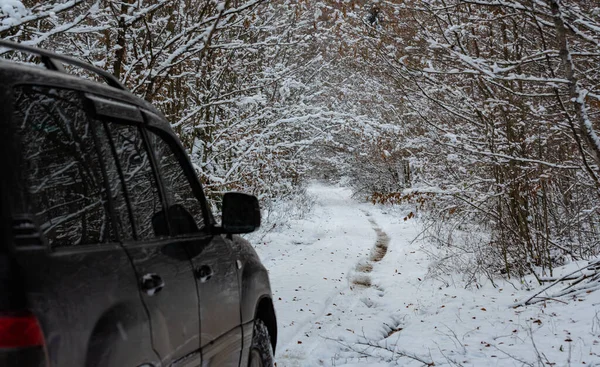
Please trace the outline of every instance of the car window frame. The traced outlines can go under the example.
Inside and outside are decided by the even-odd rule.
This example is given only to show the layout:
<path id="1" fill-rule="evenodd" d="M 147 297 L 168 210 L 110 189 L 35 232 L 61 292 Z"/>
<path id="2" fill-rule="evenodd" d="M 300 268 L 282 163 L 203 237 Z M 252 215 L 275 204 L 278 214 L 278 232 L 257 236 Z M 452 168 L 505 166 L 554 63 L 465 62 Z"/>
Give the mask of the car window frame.
<path id="1" fill-rule="evenodd" d="M 155 163 L 153 155 L 150 149 L 148 140 L 142 123 L 124 120 L 116 120 L 111 117 L 105 117 L 97 116 L 96 119 L 103 124 L 110 146 L 110 150 L 111 156 L 117 169 L 121 188 L 125 201 L 128 216 L 132 231 L 132 238 L 120 238 L 120 243 L 143 242 L 153 242 L 163 240 L 170 236 L 157 236 L 150 238 L 142 239 L 139 235 L 136 221 L 134 219 L 136 212 L 132 203 L 128 187 L 124 175 L 121 162 L 119 161 L 114 140 L 113 132 L 110 125 L 131 126 L 136 128 L 142 140 L 143 147 L 148 157 L 154 180 L 155 181 L 163 211 L 168 207 L 164 190 L 158 169 Z M 167 226 L 170 234 L 170 222 L 167 220 Z M 114 216 L 117 217 L 116 209 L 113 205 Z"/>
<path id="2" fill-rule="evenodd" d="M 207 200 L 201 183 L 188 155 L 173 131 L 166 127 L 170 126 L 169 121 L 157 111 L 153 111 L 140 100 L 128 93 L 120 98 L 120 91 L 108 97 L 105 87 L 99 87 L 98 92 L 85 83 L 65 83 L 64 85 L 57 80 L 49 80 L 41 78 L 32 78 L 28 80 L 18 80 L 10 81 L 3 87 L 10 95 L 11 106 L 7 110 L 9 117 L 8 123 L 14 124 L 14 108 L 15 88 L 22 87 L 34 87 L 63 89 L 75 92 L 79 95 L 83 103 L 83 110 L 88 117 L 90 124 L 99 123 L 98 129 L 105 129 L 101 132 L 107 134 L 113 160 L 115 147 L 110 130 L 110 125 L 114 124 L 136 126 L 142 135 L 144 147 L 149 155 L 152 168 L 163 206 L 163 210 L 169 206 L 166 197 L 167 191 L 154 154 L 149 146 L 148 132 L 155 134 L 168 145 L 178 161 L 183 172 L 187 179 L 193 194 L 200 206 L 203 217 L 203 224 L 197 233 L 193 233 L 175 236 L 171 235 L 142 240 L 137 238 L 127 239 L 116 233 L 110 241 L 103 243 L 72 246 L 52 246 L 43 235 L 41 239 L 43 245 L 49 252 L 76 251 L 90 249 L 102 250 L 100 248 L 143 242 L 164 243 L 168 238 L 213 235 L 215 221 Z M 111 116 L 97 114 L 88 95 L 132 107 L 140 111 L 143 118 L 143 123 Z M 101 163 L 101 170 L 103 178 L 103 185 L 110 198 L 108 198 L 108 215 L 114 228 L 117 214 L 112 198 L 112 191 L 107 180 L 107 158 L 99 152 L 98 136 L 94 136 L 95 150 Z M 128 217 L 134 215 L 134 211 L 132 207 L 128 193 L 124 192 L 127 198 Z M 14 207 L 15 202 L 9 206 Z M 122 182 L 122 172 L 120 174 Z M 170 227 L 170 217 L 168 221 Z"/>
<path id="3" fill-rule="evenodd" d="M 109 139 L 113 156 L 116 148 L 110 132 L 110 125 L 124 125 L 137 127 L 141 135 L 145 149 L 148 155 L 161 198 L 163 210 L 170 205 L 167 198 L 169 190 L 166 186 L 155 155 L 151 145 L 149 134 L 154 134 L 169 146 L 189 183 L 193 195 L 200 205 L 203 218 L 203 224 L 196 233 L 156 237 L 149 239 L 138 239 L 136 231 L 136 238 L 119 240 L 124 244 L 131 245 L 138 243 L 146 243 L 151 244 L 163 243 L 171 238 L 180 238 L 213 235 L 214 219 L 207 202 L 201 183 L 191 162 L 181 143 L 172 130 L 165 129 L 164 125 L 170 126 L 169 122 L 163 117 L 158 114 L 124 100 L 108 97 L 87 91 L 84 94 L 100 99 L 137 108 L 140 112 L 143 119 L 141 122 L 112 116 L 97 114 L 93 107 L 90 107 L 90 112 L 95 120 L 102 122 L 106 129 Z M 126 203 L 131 216 L 135 213 L 127 191 L 123 192 L 127 198 Z M 165 214 L 167 218 L 167 225 L 171 234 L 171 219 L 167 210 Z M 123 184 L 121 164 L 117 162 Z"/>
<path id="4" fill-rule="evenodd" d="M 166 211 L 168 204 L 164 183 L 155 157 L 151 148 L 149 138 L 146 131 L 147 125 L 147 121 L 144 117 L 138 121 L 130 119 L 117 117 L 113 115 L 103 115 L 98 113 L 93 106 L 93 99 L 103 100 L 135 108 L 140 112 L 140 117 L 144 116 L 139 106 L 117 98 L 111 98 L 91 92 L 84 92 L 90 105 L 90 112 L 95 120 L 102 123 L 103 125 L 111 147 L 111 154 L 117 168 L 120 182 L 128 212 L 128 215 L 133 234 L 132 238 L 120 238 L 120 243 L 129 246 L 134 246 L 159 245 L 169 241 L 173 237 L 171 227 L 171 223 L 168 211 Z M 168 236 L 157 236 L 150 238 L 140 238 L 136 227 L 134 218 L 136 212 L 132 203 L 127 185 L 125 181 L 121 163 L 116 152 L 117 148 L 114 141 L 113 131 L 110 125 L 128 126 L 135 127 L 140 135 L 144 149 L 148 157 L 153 176 L 157 187 L 160 198 L 161 205 L 167 219 Z M 117 217 L 116 209 L 113 207 L 115 217 Z"/>
<path id="5" fill-rule="evenodd" d="M 214 226 L 214 218 L 208 204 L 202 185 L 192 164 L 185 150 L 172 131 L 164 129 L 160 124 L 169 124 L 167 120 L 160 116 L 144 109 L 141 109 L 143 115 L 146 122 L 145 126 L 146 134 L 151 133 L 156 135 L 168 145 L 178 162 L 184 174 L 187 179 L 193 194 L 201 207 L 203 218 L 203 226 L 199 228 L 198 233 L 194 233 L 175 236 L 176 238 L 193 236 L 199 234 L 211 234 Z M 157 165 L 156 158 L 152 152 L 155 165 Z M 156 166 L 162 181 L 162 176 L 160 173 L 160 169 Z M 166 190 L 163 181 L 161 183 L 162 188 Z M 152 121 L 152 118 L 156 118 L 156 122 Z M 149 142 L 148 136 L 146 136 L 147 140 Z"/>

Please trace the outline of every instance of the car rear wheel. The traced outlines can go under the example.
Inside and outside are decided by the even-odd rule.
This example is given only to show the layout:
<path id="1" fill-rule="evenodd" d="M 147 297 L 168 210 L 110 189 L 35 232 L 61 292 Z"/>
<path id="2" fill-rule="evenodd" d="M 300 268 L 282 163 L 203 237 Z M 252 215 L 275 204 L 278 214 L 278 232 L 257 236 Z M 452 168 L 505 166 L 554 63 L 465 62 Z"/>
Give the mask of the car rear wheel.
<path id="1" fill-rule="evenodd" d="M 268 329 L 262 320 L 256 319 L 254 323 L 254 326 L 252 342 L 249 359 L 249 367 L 273 367 L 274 365 L 273 350 L 270 341 L 270 337 Z"/>

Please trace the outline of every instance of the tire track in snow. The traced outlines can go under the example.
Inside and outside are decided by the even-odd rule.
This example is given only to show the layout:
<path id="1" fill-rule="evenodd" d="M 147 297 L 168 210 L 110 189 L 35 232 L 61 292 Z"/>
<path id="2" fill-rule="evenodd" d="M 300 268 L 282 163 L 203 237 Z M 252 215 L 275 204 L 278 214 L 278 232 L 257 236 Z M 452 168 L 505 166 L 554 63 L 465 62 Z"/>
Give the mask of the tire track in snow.
<path id="1" fill-rule="evenodd" d="M 264 247 L 269 251 L 265 265 L 269 266 L 276 305 L 279 310 L 280 326 L 277 361 L 280 366 L 291 367 L 313 365 L 306 363 L 307 358 L 322 347 L 324 342 L 328 342 L 342 334 L 339 328 L 346 317 L 352 317 L 353 310 L 362 304 L 361 300 L 353 295 L 350 289 L 349 273 L 353 273 L 357 261 L 362 258 L 368 258 L 376 238 L 371 231 L 371 226 L 361 205 L 352 199 L 350 190 L 323 186 L 313 186 L 311 193 L 315 198 L 316 203 L 310 215 L 294 223 L 280 235 L 279 246 Z M 344 327 L 343 333 L 349 333 Z"/>
<path id="2" fill-rule="evenodd" d="M 348 325 L 341 327 L 346 318 L 357 318 L 352 313 L 366 304 L 368 308 L 377 306 L 374 301 L 370 306 L 365 294 L 357 297 L 353 290 L 358 291 L 359 287 L 367 290 L 371 288 L 381 293 L 382 289 L 376 285 L 371 285 L 369 274 L 375 265 L 384 258 L 390 241 L 389 237 L 370 216 L 367 210 L 355 207 L 350 200 L 349 204 L 343 203 L 346 212 L 355 213 L 349 216 L 363 221 L 362 231 L 355 226 L 344 229 L 343 233 L 358 233 L 362 232 L 365 237 L 369 238 L 368 242 L 362 242 L 365 250 L 360 258 L 365 260 L 356 259 L 346 271 L 347 284 L 345 288 L 337 288 L 330 293 L 323 293 L 319 307 L 312 306 L 312 316 L 300 321 L 294 321 L 295 332 L 287 335 L 285 339 L 281 344 L 281 351 L 278 360 L 280 365 L 289 367 L 296 366 L 307 366 L 306 358 L 322 347 L 324 342 L 331 342 L 338 343 L 337 338 L 345 334 L 354 335 L 361 332 Z M 369 286 L 356 286 L 353 282 L 359 275 L 368 281 Z M 376 233 L 375 239 L 368 233 L 369 227 Z M 337 215 L 337 210 L 331 212 L 330 216 L 334 219 Z M 334 195 L 329 195 L 328 200 L 332 201 Z M 330 204 L 323 205 L 329 211 Z M 323 364 L 324 360 L 319 360 L 318 364 Z M 347 222 L 342 222 L 345 227 Z M 343 235 L 339 239 L 344 239 Z"/>
<path id="3" fill-rule="evenodd" d="M 377 235 L 376 243 L 371 254 L 371 260 L 375 262 L 379 262 L 383 259 L 387 252 L 390 239 L 388 235 L 383 231 L 373 219 L 369 218 L 369 222 L 372 224 L 373 228 Z"/>
<path id="4" fill-rule="evenodd" d="M 351 283 L 352 284 L 351 289 L 365 287 L 373 287 L 379 290 L 383 290 L 378 286 L 373 284 L 371 278 L 368 274 L 372 272 L 374 267 L 374 263 L 380 262 L 384 258 L 387 253 L 390 240 L 389 236 L 381 229 L 374 219 L 370 218 L 370 213 L 363 211 L 371 225 L 377 236 L 369 257 L 367 261 L 359 261 L 355 269 L 357 273 L 352 276 Z"/>

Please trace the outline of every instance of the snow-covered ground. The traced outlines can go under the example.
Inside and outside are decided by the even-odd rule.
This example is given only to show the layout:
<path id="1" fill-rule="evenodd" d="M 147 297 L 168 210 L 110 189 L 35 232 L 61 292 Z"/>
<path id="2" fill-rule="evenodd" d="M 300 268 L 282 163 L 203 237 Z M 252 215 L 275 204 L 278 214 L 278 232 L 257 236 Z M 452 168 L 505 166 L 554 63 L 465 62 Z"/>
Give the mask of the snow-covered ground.
<path id="1" fill-rule="evenodd" d="M 430 260 L 422 249 L 435 250 L 421 241 L 413 241 L 423 229 L 418 218 L 404 219 L 408 212 L 398 208 L 389 208 L 358 202 L 352 199 L 350 189 L 314 184 L 308 189 L 315 203 L 311 212 L 302 219 L 293 220 L 266 233 L 255 233 L 253 240 L 259 254 L 270 273 L 279 325 L 277 366 L 384 366 L 391 365 L 414 366 L 535 366 L 600 365 L 600 292 L 583 293 L 577 296 L 524 307 L 514 307 L 515 302 L 525 299 L 536 292 L 523 290 L 519 282 L 496 281 L 496 287 L 486 283 L 478 289 L 467 290 L 454 282 L 449 288 L 443 282 L 426 277 Z M 588 263 L 575 263 L 560 271 L 568 272 Z"/>

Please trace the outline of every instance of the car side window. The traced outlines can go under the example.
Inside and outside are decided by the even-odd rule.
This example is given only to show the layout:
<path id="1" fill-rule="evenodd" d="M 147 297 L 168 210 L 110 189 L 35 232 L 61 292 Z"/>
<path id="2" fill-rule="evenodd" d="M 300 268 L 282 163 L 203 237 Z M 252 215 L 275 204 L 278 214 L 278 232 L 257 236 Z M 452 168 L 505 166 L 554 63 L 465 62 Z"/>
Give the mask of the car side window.
<path id="1" fill-rule="evenodd" d="M 107 127 L 110 132 L 110 138 L 113 142 L 116 159 L 108 168 L 109 177 L 115 178 L 111 186 L 118 186 L 116 182 L 117 175 L 122 176 L 121 184 L 131 209 L 131 219 L 134 225 L 135 237 L 139 240 L 151 239 L 156 237 L 152 221 L 156 214 L 162 211 L 163 207 L 160 192 L 147 148 L 141 131 L 138 126 L 107 123 Z M 116 208 L 117 216 L 123 220 L 128 214 L 126 204 Z M 131 236 L 122 238 L 126 240 L 135 238 Z"/>
<path id="2" fill-rule="evenodd" d="M 83 107 L 83 100 L 78 92 L 57 88 L 30 86 L 17 86 L 14 91 L 14 117 L 19 133 L 24 161 L 24 174 L 26 182 L 30 211 L 34 213 L 35 219 L 50 245 L 54 247 L 103 243 L 116 240 L 108 207 L 108 198 L 102 173 L 102 165 L 97 145 L 97 126 L 91 122 Z"/>
<path id="3" fill-rule="evenodd" d="M 198 228 L 202 228 L 205 224 L 201 206 L 198 200 L 194 194 L 188 178 L 180 162 L 168 142 L 159 135 L 148 129 L 148 135 L 164 185 L 167 198 L 169 205 L 178 204 L 184 207 L 194 218 Z"/>

